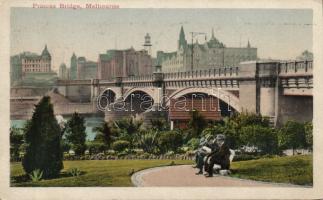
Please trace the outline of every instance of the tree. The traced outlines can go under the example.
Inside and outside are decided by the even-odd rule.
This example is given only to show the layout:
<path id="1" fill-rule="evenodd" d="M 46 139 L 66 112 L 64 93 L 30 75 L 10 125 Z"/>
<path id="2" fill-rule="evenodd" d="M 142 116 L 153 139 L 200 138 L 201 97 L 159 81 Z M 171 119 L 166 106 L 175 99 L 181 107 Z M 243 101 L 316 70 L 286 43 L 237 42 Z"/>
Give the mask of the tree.
<path id="1" fill-rule="evenodd" d="M 61 131 L 56 119 L 54 115 L 53 106 L 50 102 L 50 97 L 46 96 L 41 99 L 41 100 L 36 106 L 31 120 L 27 123 L 24 129 L 25 133 L 26 150 L 26 154 L 24 156 L 22 164 L 25 171 L 28 174 L 37 169 L 43 172 L 43 178 L 49 178 L 58 176 L 60 171 L 63 167 L 63 152 L 61 146 Z"/>
<path id="2" fill-rule="evenodd" d="M 19 129 L 15 127 L 11 127 L 10 130 L 10 159 L 13 161 L 18 161 L 20 157 L 20 149 L 23 143 L 24 143 L 23 139 L 23 135 Z"/>
<path id="3" fill-rule="evenodd" d="M 292 121 L 287 121 L 283 127 L 279 130 L 278 137 L 278 143 L 280 148 L 282 149 L 286 149 L 290 148 L 293 149 L 293 155 L 295 150 L 295 149 L 300 148 L 306 147 L 306 140 L 305 133 L 304 124 L 296 122 L 297 121 Z"/>
<path id="4" fill-rule="evenodd" d="M 190 110 L 190 122 L 189 120 L 188 126 L 191 130 L 193 138 L 194 137 L 199 137 L 202 132 L 207 125 L 207 122 L 203 116 L 196 110 L 192 110 L 191 112 Z"/>
<path id="5" fill-rule="evenodd" d="M 250 126 L 242 127 L 240 136 L 241 140 L 245 145 L 250 146 L 254 146 L 258 148 L 263 154 L 272 154 L 277 153 L 278 149 L 278 141 L 276 131 L 272 128 L 265 127 L 258 125 L 248 125 Z"/>
<path id="6" fill-rule="evenodd" d="M 305 134 L 306 142 L 306 146 L 310 149 L 314 148 L 313 147 L 313 126 L 312 122 L 307 122 L 304 124 Z"/>
<path id="7" fill-rule="evenodd" d="M 67 123 L 65 135 L 68 142 L 72 144 L 72 148 L 77 156 L 84 155 L 84 153 L 86 149 L 86 143 L 85 145 L 86 138 L 86 134 L 85 130 L 86 128 L 84 124 L 85 123 L 84 118 L 80 116 L 76 111 L 72 116 L 71 119 L 69 119 Z"/>
<path id="8" fill-rule="evenodd" d="M 302 52 L 301 55 L 296 58 L 296 59 L 301 60 L 313 60 L 313 53 L 307 50 L 306 50 Z"/>
<path id="9" fill-rule="evenodd" d="M 104 151 L 108 149 L 115 138 L 114 136 L 116 131 L 115 131 L 110 123 L 106 122 L 104 122 L 101 127 L 97 127 L 93 129 L 97 133 L 94 139 L 95 142 L 102 142 L 104 145 L 103 149 Z"/>

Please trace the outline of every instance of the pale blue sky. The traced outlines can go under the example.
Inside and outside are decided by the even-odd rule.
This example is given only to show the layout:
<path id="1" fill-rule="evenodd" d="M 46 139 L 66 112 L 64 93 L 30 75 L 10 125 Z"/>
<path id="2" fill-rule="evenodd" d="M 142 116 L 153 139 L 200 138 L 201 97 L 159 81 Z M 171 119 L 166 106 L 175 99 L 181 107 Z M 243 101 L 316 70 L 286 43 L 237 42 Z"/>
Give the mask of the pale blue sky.
<path id="1" fill-rule="evenodd" d="M 215 31 L 215 36 L 228 47 L 234 47 L 245 46 L 249 37 L 251 45 L 258 48 L 258 57 L 263 58 L 293 59 L 306 49 L 312 51 L 312 10 L 244 9 L 117 9 L 113 10 L 87 9 L 78 10 L 64 9 L 44 9 L 22 8 L 11 8 L 11 55 L 26 51 L 40 53 L 46 43 L 52 56 L 52 64 L 55 71 L 63 61 L 69 66 L 70 58 L 73 52 L 78 56 L 84 56 L 88 59 L 96 61 L 99 53 L 103 53 L 108 49 L 124 49 L 132 46 L 136 49 L 143 49 L 144 36 L 147 32 L 151 35 L 153 55 L 159 50 L 168 51 L 176 51 L 180 26 L 183 25 L 187 41 L 192 41 L 189 32 L 193 31 L 206 32 L 210 39 L 212 27 Z M 198 38 L 200 42 L 204 42 L 205 38 L 202 36 Z"/>

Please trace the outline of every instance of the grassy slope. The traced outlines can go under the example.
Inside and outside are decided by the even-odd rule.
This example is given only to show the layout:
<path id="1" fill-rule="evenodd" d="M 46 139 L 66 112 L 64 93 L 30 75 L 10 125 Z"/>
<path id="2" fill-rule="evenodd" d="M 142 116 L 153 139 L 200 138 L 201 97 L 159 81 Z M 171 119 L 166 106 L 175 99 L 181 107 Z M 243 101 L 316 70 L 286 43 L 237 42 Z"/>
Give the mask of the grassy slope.
<path id="1" fill-rule="evenodd" d="M 89 160 L 85 161 L 64 161 L 64 170 L 60 173 L 62 174 L 60 178 L 48 180 L 43 180 L 39 182 L 21 182 L 17 183 L 16 181 L 12 180 L 11 186 L 54 186 L 76 186 L 80 187 L 91 186 L 132 186 L 132 185 L 129 173 L 133 168 L 136 172 L 137 171 L 148 168 L 166 165 L 170 164 L 172 160 L 101 160 Z M 18 177 L 24 174 L 24 172 L 20 163 L 11 163 L 11 173 L 12 177 Z M 66 172 L 72 168 L 78 168 L 85 173 L 78 177 L 72 177 Z M 176 160 L 174 164 L 192 164 L 192 161 Z"/>
<path id="2" fill-rule="evenodd" d="M 136 171 L 143 169 L 170 164 L 171 160 L 117 160 L 115 161 L 107 160 L 101 161 L 65 161 L 61 177 L 57 179 L 45 180 L 38 182 L 15 182 L 14 180 L 25 174 L 20 163 L 11 163 L 11 172 L 13 179 L 12 186 L 81 186 L 132 186 L 131 180 L 128 174 L 133 169 Z M 234 162 L 232 165 L 232 169 L 234 173 L 232 176 L 247 179 L 297 184 L 306 185 L 312 185 L 312 156 L 294 156 L 292 157 L 281 157 L 246 161 Z M 86 173 L 78 177 L 71 177 L 66 171 L 76 167 L 85 172 Z M 177 160 L 175 164 L 192 164 L 194 161 L 187 161 Z"/>
<path id="3" fill-rule="evenodd" d="M 289 183 L 303 185 L 312 185 L 313 181 L 312 176 L 313 176 L 312 165 L 312 156 L 292 156 L 290 157 L 282 157 L 263 159 L 247 161 L 234 162 L 232 165 L 233 175 L 231 176 L 242 178 L 249 179 L 282 183 Z"/>

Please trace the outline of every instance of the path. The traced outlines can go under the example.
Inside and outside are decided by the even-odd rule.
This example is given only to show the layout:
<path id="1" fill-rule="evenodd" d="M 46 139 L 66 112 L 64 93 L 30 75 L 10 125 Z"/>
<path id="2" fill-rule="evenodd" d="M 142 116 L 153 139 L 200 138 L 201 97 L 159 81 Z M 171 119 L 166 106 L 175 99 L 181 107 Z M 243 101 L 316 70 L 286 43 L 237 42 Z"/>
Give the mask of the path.
<path id="1" fill-rule="evenodd" d="M 203 187 L 212 186 L 225 186 L 234 187 L 238 186 L 255 187 L 285 187 L 287 186 L 292 187 L 295 185 L 269 183 L 257 181 L 245 180 L 226 176 L 222 176 L 216 175 L 210 178 L 207 178 L 202 175 L 195 175 L 196 170 L 190 165 L 181 165 L 177 166 L 158 167 L 140 171 L 136 173 L 131 177 L 132 181 L 135 186 L 143 187 L 152 186 L 205 186 Z"/>

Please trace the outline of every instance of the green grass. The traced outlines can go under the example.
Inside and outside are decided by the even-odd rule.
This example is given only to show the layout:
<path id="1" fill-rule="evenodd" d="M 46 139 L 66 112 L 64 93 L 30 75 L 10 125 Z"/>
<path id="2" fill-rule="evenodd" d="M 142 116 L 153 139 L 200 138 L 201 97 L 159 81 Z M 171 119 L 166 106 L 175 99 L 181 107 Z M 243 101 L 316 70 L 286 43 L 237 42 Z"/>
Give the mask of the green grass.
<path id="1" fill-rule="evenodd" d="M 94 186 L 132 186 L 131 179 L 131 175 L 128 174 L 133 170 L 138 171 L 144 169 L 153 167 L 169 165 L 173 160 L 82 160 L 80 161 L 64 161 L 64 170 L 61 171 L 61 175 L 59 178 L 47 180 L 42 180 L 38 182 L 31 182 L 30 180 L 26 180 L 23 169 L 21 163 L 11 163 L 11 186 L 30 186 L 53 187 L 57 187 L 59 186 L 64 187 L 75 186 L 79 187 Z M 67 171 L 73 168 L 78 168 L 84 173 L 77 177 L 72 177 Z M 175 160 L 175 164 L 192 164 L 194 161 L 184 160 Z"/>
<path id="2" fill-rule="evenodd" d="M 100 160 L 82 160 L 80 161 L 64 161 L 64 167 L 59 178 L 47 180 L 42 180 L 38 182 L 32 182 L 25 178 L 21 163 L 11 163 L 11 186 L 40 186 L 44 187 L 67 186 L 77 186 L 81 187 L 90 186 L 132 186 L 130 173 L 133 169 L 136 171 L 153 167 L 169 165 L 172 160 Z M 284 157 L 270 158 L 246 161 L 233 162 L 231 167 L 233 172 L 232 176 L 247 179 L 283 183 L 289 183 L 303 185 L 312 185 L 313 181 L 312 174 L 312 156 L 293 156 L 289 157 Z M 67 171 L 73 168 L 78 168 L 84 173 L 77 177 L 72 177 Z M 183 160 L 175 160 L 175 164 L 193 164 L 193 161 Z"/>
<path id="3" fill-rule="evenodd" d="M 288 183 L 302 185 L 313 185 L 312 155 L 308 155 L 306 156 L 297 156 L 281 157 L 262 159 L 246 161 L 234 162 L 232 164 L 233 177 L 239 177 L 239 178 L 256 180 L 272 182 L 283 183 Z"/>

